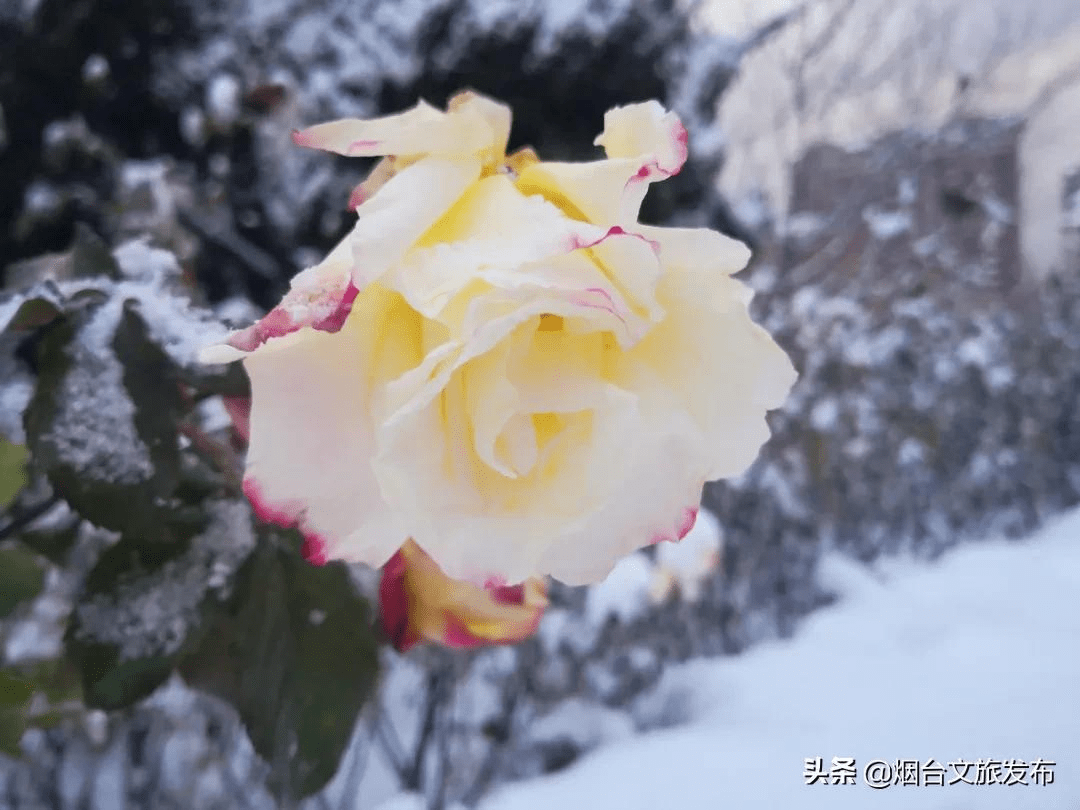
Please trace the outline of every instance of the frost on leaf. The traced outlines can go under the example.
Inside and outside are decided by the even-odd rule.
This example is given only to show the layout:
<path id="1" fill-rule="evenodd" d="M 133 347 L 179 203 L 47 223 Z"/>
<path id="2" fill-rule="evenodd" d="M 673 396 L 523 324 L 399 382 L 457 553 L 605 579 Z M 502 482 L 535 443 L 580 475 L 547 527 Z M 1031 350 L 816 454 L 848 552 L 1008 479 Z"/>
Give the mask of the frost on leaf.
<path id="1" fill-rule="evenodd" d="M 149 339 L 143 320 L 122 299 L 112 299 L 101 305 L 88 307 L 49 326 L 40 340 L 37 353 L 38 384 L 25 416 L 26 434 L 35 464 L 76 511 L 99 526 L 118 531 L 146 526 L 156 503 L 170 494 L 175 482 L 179 454 L 176 432 L 177 389 L 172 366 L 160 349 Z"/>
<path id="2" fill-rule="evenodd" d="M 199 627 L 205 598 L 228 596 L 232 576 L 256 544 L 248 508 L 240 501 L 217 500 L 208 503 L 194 526 L 185 526 L 177 519 L 168 526 L 171 536 L 127 536 L 105 551 L 88 577 L 85 591 L 74 611 L 67 641 L 80 664 L 87 703 L 102 708 L 119 708 L 147 695 L 169 675 L 189 634 Z M 192 538 L 184 538 L 185 531 L 197 531 Z"/>

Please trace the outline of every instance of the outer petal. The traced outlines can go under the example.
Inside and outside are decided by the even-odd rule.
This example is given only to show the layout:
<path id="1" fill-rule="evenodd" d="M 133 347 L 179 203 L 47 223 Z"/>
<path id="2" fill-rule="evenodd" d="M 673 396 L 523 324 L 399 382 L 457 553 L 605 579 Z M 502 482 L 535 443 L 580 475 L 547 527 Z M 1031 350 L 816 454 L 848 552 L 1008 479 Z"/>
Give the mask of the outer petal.
<path id="1" fill-rule="evenodd" d="M 675 316 L 665 319 L 626 355 L 622 372 L 636 385 L 655 384 L 677 397 L 703 431 L 703 442 L 709 449 L 708 480 L 741 474 L 752 463 L 769 434 L 764 413 L 783 404 L 797 375 L 788 357 L 764 330 L 751 320 L 747 307 L 751 291 L 740 282 L 718 273 L 709 274 L 700 268 L 665 262 L 665 276 L 659 288 L 660 301 Z"/>
<path id="2" fill-rule="evenodd" d="M 223 343 L 207 347 L 200 352 L 199 360 L 208 363 L 229 362 L 239 359 L 256 350 L 272 339 L 284 337 L 307 327 L 324 332 L 335 332 L 345 323 L 358 290 L 352 283 L 352 248 L 349 237 L 345 237 L 321 263 L 299 273 L 292 279 L 289 292 L 284 296 L 282 302 L 256 323 L 229 335 Z"/>
<path id="3" fill-rule="evenodd" d="M 410 540 L 394 555 L 384 568 L 380 586 L 380 605 L 384 629 L 398 650 L 404 651 L 424 640 L 445 646 L 463 648 L 520 641 L 534 633 L 548 603 L 543 582 L 536 578 L 516 587 L 490 583 L 482 587 L 446 577 L 432 559 Z"/>
<path id="4" fill-rule="evenodd" d="M 664 110 L 657 101 L 612 109 L 606 114 L 604 131 L 595 141 L 604 147 L 609 160 L 586 163 L 537 163 L 523 168 L 517 182 L 524 193 L 541 193 L 564 208 L 568 214 L 599 224 L 627 224 L 635 221 L 649 184 L 677 174 L 687 158 L 687 132 L 675 114 Z"/>
<path id="5" fill-rule="evenodd" d="M 704 277 L 717 274 L 730 275 L 741 271 L 750 260 L 751 251 L 744 243 L 713 230 L 704 228 L 673 228 L 649 226 L 638 224 L 632 229 L 655 244 L 665 265 L 700 274 Z"/>
<path id="6" fill-rule="evenodd" d="M 222 344 L 204 349 L 199 356 L 203 362 L 229 362 L 242 358 L 272 339 L 291 334 L 307 327 L 320 331 L 333 332 L 341 328 L 349 314 L 358 290 L 365 288 L 398 262 L 410 249 L 451 207 L 480 174 L 480 161 L 476 158 L 427 158 L 412 164 L 389 180 L 377 195 L 361 208 L 354 228 L 321 263 L 299 273 L 292 279 L 289 291 L 278 306 L 253 325 L 233 333 Z"/>
<path id="7" fill-rule="evenodd" d="M 602 146 L 609 158 L 635 158 L 648 157 L 649 161 L 646 165 L 650 171 L 667 178 L 678 173 L 688 157 L 688 139 L 687 132 L 676 114 L 665 110 L 659 102 L 652 100 L 647 102 L 614 108 L 605 113 L 605 129 L 595 140 L 596 145 Z"/>
<path id="8" fill-rule="evenodd" d="M 443 112 L 422 101 L 409 111 L 373 119 L 343 119 L 313 126 L 294 134 L 293 139 L 298 145 L 330 151 L 349 156 L 420 155 L 462 156 L 488 152 L 501 154 L 505 149 L 510 123 L 510 108 L 475 94 L 463 94 L 451 101 L 449 111 Z"/>
<path id="9" fill-rule="evenodd" d="M 400 261 L 418 240 L 443 217 L 481 173 L 480 161 L 477 157 L 444 158 L 430 157 L 413 163 L 392 177 L 374 196 L 358 209 L 358 220 L 348 238 L 353 248 L 353 284 L 362 289 Z"/>
<path id="10" fill-rule="evenodd" d="M 305 553 L 319 561 L 332 556 L 380 566 L 407 537 L 404 523 L 386 505 L 369 463 L 376 449 L 369 405 L 372 384 L 418 362 L 419 356 L 411 322 L 404 317 L 395 297 L 374 285 L 356 298 L 353 315 L 338 333 L 303 330 L 274 341 L 246 357 L 245 366 L 251 381 L 252 399 L 245 491 L 261 519 L 285 525 L 297 525 L 310 539 Z"/>

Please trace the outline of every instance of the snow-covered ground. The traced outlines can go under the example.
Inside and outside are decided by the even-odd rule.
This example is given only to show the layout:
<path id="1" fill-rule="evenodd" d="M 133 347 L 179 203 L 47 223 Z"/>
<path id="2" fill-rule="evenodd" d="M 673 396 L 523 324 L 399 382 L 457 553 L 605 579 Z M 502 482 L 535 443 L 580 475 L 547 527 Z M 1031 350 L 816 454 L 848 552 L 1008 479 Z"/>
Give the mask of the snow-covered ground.
<path id="1" fill-rule="evenodd" d="M 948 810 L 1077 810 L 1080 802 L 1080 512 L 1064 516 L 1025 542 L 992 541 L 960 547 L 933 564 L 894 560 L 870 571 L 838 557 L 827 559 L 821 574 L 838 595 L 838 602 L 809 617 L 790 640 L 759 645 L 740 657 L 697 661 L 671 669 L 641 711 L 682 719 L 674 725 L 607 744 L 559 774 L 509 785 L 480 805 L 483 810 L 546 810 L 561 808 L 790 810 L 888 808 Z M 878 789 L 868 787 L 864 769 L 873 761 L 932 760 L 944 767 L 945 786 L 898 784 Z M 981 760 L 1024 760 L 1026 784 L 947 784 L 957 778 L 952 763 Z M 855 784 L 806 784 L 807 760 L 820 757 L 827 772 L 835 756 L 855 759 Z M 416 797 L 398 796 L 381 810 L 418 810 L 425 805 Z M 1053 771 L 1053 785 L 1032 785 L 1034 770 Z M 974 782 L 980 769 L 973 764 L 966 777 Z M 1056 764 L 1033 769 L 1038 760 Z"/>

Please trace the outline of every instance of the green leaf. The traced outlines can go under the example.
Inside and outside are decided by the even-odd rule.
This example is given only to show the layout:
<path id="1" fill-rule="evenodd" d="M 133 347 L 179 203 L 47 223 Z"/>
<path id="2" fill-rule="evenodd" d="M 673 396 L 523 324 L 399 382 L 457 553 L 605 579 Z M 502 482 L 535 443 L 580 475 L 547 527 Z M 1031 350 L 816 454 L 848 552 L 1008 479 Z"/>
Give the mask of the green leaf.
<path id="1" fill-rule="evenodd" d="M 105 243 L 85 223 L 77 223 L 71 247 L 65 252 L 45 254 L 11 264 L 5 268 L 8 288 L 25 290 L 43 282 L 69 281 L 84 279 L 89 281 L 118 280 L 121 276 L 120 268 Z"/>
<path id="2" fill-rule="evenodd" d="M 270 764 L 275 789 L 281 797 L 307 796 L 321 789 L 335 773 L 359 713 L 373 689 L 377 668 L 377 641 L 371 628 L 366 600 L 355 593 L 345 567 L 337 562 L 318 568 L 305 563 L 295 552 L 264 545 L 253 554 L 238 574 L 233 596 L 216 611 L 216 619 L 209 623 L 199 645 L 180 662 L 180 670 L 191 685 L 218 695 L 236 706 L 257 752 Z"/>
<path id="3" fill-rule="evenodd" d="M 122 274 L 119 266 L 105 242 L 85 224 L 80 222 L 75 225 L 75 234 L 70 254 L 70 278 L 94 278 L 103 277 L 113 280 L 119 280 Z"/>
<path id="4" fill-rule="evenodd" d="M 28 452 L 24 446 L 12 443 L 0 435 L 0 509 L 6 508 L 27 483 L 26 464 Z"/>
<path id="5" fill-rule="evenodd" d="M 113 645 L 92 643 L 68 647 L 77 656 L 82 676 L 82 688 L 85 702 L 88 707 L 106 710 L 119 710 L 130 706 L 147 697 L 167 679 L 173 670 L 177 658 L 175 654 L 152 655 L 124 660 L 120 656 L 120 650 Z"/>
<path id="6" fill-rule="evenodd" d="M 0 709 L 9 709 L 22 706 L 28 702 L 34 691 L 33 679 L 25 676 L 20 676 L 6 670 L 0 670 Z"/>
<path id="7" fill-rule="evenodd" d="M 86 705 L 107 710 L 125 708 L 146 697 L 168 678 L 176 662 L 184 637 L 177 637 L 174 625 L 184 634 L 187 629 L 183 605 L 176 605 L 176 596 L 165 591 L 176 582 L 160 575 L 167 564 L 180 559 L 190 548 L 189 537 L 177 536 L 174 527 L 164 526 L 157 537 L 127 536 L 104 551 L 88 575 L 84 590 L 72 615 L 64 644 L 78 668 Z M 157 614 L 153 622 L 141 622 L 140 605 L 150 602 Z M 197 619 L 200 596 L 196 591 L 191 611 Z"/>
<path id="8" fill-rule="evenodd" d="M 0 752 L 12 757 L 18 757 L 21 753 L 19 745 L 27 726 L 25 714 L 21 711 L 0 709 Z"/>
<path id="9" fill-rule="evenodd" d="M 146 324 L 135 308 L 134 302 L 126 301 L 117 327 L 112 346 L 123 368 L 123 385 L 135 408 L 134 421 L 137 433 L 148 448 L 154 467 L 154 485 L 159 496 L 167 495 L 175 489 L 179 476 L 180 456 L 178 435 L 181 406 L 176 369 L 167 355 L 151 338 Z"/>
<path id="10" fill-rule="evenodd" d="M 54 564 L 62 565 L 66 562 L 68 554 L 78 537 L 80 520 L 77 515 L 71 514 L 68 521 L 59 526 L 46 529 L 24 529 L 17 535 L 20 542 Z"/>
<path id="11" fill-rule="evenodd" d="M 78 671 L 73 661 L 67 655 L 61 655 L 56 658 L 36 661 L 23 668 L 23 675 L 33 681 L 36 690 L 51 704 L 82 700 L 82 694 Z"/>
<path id="12" fill-rule="evenodd" d="M 0 669 L 0 751 L 13 756 L 19 756 L 19 742 L 27 727 L 51 728 L 72 714 L 72 707 L 79 712 L 81 696 L 72 664 L 65 656 L 24 666 Z"/>
<path id="13" fill-rule="evenodd" d="M 179 391 L 172 364 L 150 337 L 141 317 L 127 304 L 116 314 L 102 311 L 110 305 L 92 302 L 43 329 L 37 348 L 38 385 L 23 417 L 33 464 L 47 475 L 51 484 L 78 514 L 99 526 L 126 534 L 149 534 L 160 521 L 160 511 L 177 484 L 179 461 L 178 429 Z"/>
<path id="14" fill-rule="evenodd" d="M 92 596 L 114 592 L 117 586 L 147 577 L 157 571 L 169 561 L 177 559 L 190 548 L 188 541 L 194 532 L 184 537 L 178 536 L 171 526 L 162 526 L 158 536 L 126 536 L 103 552 L 88 575 L 85 586 L 86 594 Z"/>
<path id="15" fill-rule="evenodd" d="M 26 708 L 34 692 L 34 685 L 32 680 L 4 670 L 0 670 L 0 752 L 16 757 L 20 755 L 19 743 L 27 727 Z"/>
<path id="16" fill-rule="evenodd" d="M 223 499 L 175 509 L 159 524 L 154 535 L 127 535 L 103 552 L 88 575 L 71 615 L 65 639 L 66 650 L 78 669 L 86 705 L 110 710 L 125 707 L 149 695 L 170 675 L 179 656 L 193 644 L 209 607 L 217 605 L 216 592 L 227 587 L 254 545 L 250 512 L 242 502 Z"/>
<path id="17" fill-rule="evenodd" d="M 15 309 L 9 320 L 5 323 L 0 323 L 0 332 L 11 330 L 15 332 L 29 332 L 46 325 L 62 315 L 62 309 L 54 298 L 39 296 L 25 298 Z"/>
<path id="18" fill-rule="evenodd" d="M 37 595 L 43 587 L 45 575 L 34 554 L 24 548 L 16 547 L 0 548 L 0 619 L 7 618 L 20 603 Z"/>

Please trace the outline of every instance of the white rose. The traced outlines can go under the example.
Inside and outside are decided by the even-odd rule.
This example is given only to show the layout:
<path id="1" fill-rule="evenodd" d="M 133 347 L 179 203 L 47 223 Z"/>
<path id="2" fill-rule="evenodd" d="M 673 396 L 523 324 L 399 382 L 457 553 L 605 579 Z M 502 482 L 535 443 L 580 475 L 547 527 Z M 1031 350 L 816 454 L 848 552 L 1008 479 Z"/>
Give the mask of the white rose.
<path id="1" fill-rule="evenodd" d="M 405 113 L 368 121 L 342 119 L 295 134 L 296 143 L 350 155 L 389 155 L 350 199 L 359 216 L 353 230 L 323 262 L 298 274 L 283 301 L 259 322 L 204 352 L 207 362 L 243 359 L 253 387 L 245 489 L 262 518 L 301 528 L 313 561 L 340 558 L 381 567 L 410 537 L 450 577 L 480 584 L 551 575 L 573 585 L 601 580 L 619 558 L 644 545 L 685 535 L 695 520 L 703 482 L 742 473 L 769 435 L 764 412 L 782 404 L 796 375 L 787 357 L 748 314 L 749 289 L 729 276 L 748 261 L 748 248 L 712 230 L 647 227 L 635 221 L 648 185 L 678 172 L 686 159 L 686 129 L 655 101 L 610 110 L 598 139 L 608 159 L 581 163 L 540 162 L 530 150 L 504 155 L 511 120 L 508 107 L 471 93 L 459 95 L 444 113 L 422 103 Z"/>

